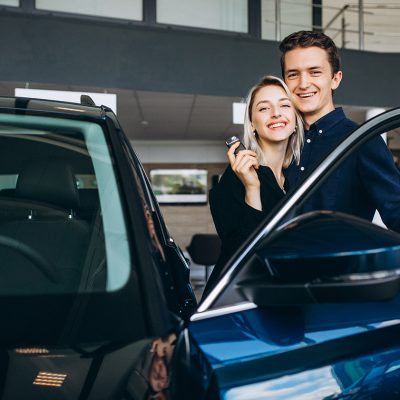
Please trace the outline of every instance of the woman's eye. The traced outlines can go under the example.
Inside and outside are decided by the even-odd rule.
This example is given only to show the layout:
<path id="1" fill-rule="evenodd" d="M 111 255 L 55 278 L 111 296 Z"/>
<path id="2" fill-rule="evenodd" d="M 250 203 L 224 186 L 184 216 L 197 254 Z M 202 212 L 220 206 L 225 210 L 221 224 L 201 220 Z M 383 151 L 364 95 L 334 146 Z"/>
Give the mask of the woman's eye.
<path id="1" fill-rule="evenodd" d="M 267 107 L 263 107 L 258 110 L 260 111 L 265 111 L 270 109 Z"/>
<path id="2" fill-rule="evenodd" d="M 289 108 L 291 108 L 291 105 L 289 104 L 282 104 L 282 107 Z"/>

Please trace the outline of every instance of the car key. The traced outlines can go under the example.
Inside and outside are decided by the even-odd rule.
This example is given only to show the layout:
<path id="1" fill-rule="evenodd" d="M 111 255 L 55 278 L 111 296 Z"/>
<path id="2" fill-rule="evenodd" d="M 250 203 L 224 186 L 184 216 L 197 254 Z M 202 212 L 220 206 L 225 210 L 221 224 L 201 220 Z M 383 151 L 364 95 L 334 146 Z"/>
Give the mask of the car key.
<path id="1" fill-rule="evenodd" d="M 238 137 L 234 136 L 228 138 L 225 143 L 229 149 L 234 143 L 240 142 L 240 145 L 235 149 L 234 154 L 237 155 L 239 151 L 245 150 L 246 149 L 244 145 L 242 143 Z"/>

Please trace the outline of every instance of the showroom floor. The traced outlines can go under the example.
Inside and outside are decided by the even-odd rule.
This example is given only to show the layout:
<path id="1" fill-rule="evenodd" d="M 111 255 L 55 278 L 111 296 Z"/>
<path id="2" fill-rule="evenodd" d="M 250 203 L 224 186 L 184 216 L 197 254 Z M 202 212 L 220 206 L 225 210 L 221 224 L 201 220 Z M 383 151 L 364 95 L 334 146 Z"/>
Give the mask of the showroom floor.
<path id="1" fill-rule="evenodd" d="M 197 264 L 193 262 L 187 252 L 184 252 L 185 257 L 190 260 L 190 278 L 196 297 L 197 301 L 199 301 L 201 297 L 205 284 L 205 267 L 202 265 Z M 208 270 L 208 277 L 211 273 L 213 267 L 209 267 Z"/>

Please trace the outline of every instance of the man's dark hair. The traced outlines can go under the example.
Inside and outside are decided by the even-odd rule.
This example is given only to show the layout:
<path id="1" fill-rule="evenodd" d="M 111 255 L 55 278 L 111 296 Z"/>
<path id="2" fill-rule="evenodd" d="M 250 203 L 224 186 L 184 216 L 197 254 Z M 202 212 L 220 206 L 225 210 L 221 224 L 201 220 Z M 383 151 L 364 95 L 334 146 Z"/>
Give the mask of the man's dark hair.
<path id="1" fill-rule="evenodd" d="M 284 77 L 285 65 L 285 56 L 287 52 L 299 48 L 318 47 L 326 51 L 330 65 L 331 65 L 332 73 L 335 74 L 341 69 L 341 63 L 338 50 L 332 39 L 328 36 L 321 32 L 315 31 L 299 31 L 289 35 L 280 43 L 279 48 L 281 52 L 281 67 L 282 77 Z"/>

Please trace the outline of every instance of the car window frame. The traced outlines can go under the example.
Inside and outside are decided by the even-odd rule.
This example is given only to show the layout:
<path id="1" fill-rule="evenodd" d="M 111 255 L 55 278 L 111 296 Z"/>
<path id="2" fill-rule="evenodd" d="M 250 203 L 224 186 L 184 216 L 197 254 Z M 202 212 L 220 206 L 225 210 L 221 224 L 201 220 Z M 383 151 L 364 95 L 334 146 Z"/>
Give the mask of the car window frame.
<path id="1" fill-rule="evenodd" d="M 279 230 L 287 221 L 288 216 L 294 213 L 299 202 L 302 202 L 314 193 L 331 174 L 336 168 L 340 164 L 362 145 L 369 140 L 375 137 L 400 126 L 400 106 L 378 115 L 364 123 L 356 129 L 348 136 L 324 159 L 319 164 L 304 180 L 300 186 L 294 191 L 270 213 L 254 232 L 236 252 L 226 264 L 227 268 L 225 273 L 215 286 L 202 301 L 197 310 L 197 314 L 202 313 L 210 310 L 239 272 L 242 265 L 252 254 L 254 249 L 262 238 L 265 242 L 272 237 L 274 232 Z M 192 318 L 199 318 L 197 315 Z"/>

